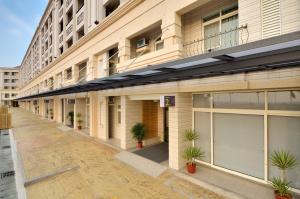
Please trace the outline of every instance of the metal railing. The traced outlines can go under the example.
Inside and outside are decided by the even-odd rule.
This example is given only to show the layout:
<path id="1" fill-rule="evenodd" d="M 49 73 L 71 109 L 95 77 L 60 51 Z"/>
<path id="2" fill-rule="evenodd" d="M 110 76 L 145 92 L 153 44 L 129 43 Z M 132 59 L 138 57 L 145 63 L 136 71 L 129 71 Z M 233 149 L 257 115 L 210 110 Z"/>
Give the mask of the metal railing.
<path id="1" fill-rule="evenodd" d="M 247 43 L 249 38 L 249 34 L 248 30 L 247 25 L 245 25 L 230 30 L 228 31 L 220 32 L 217 34 L 207 37 L 200 39 L 194 40 L 190 42 L 183 44 L 184 56 L 184 57 L 188 57 L 197 55 L 205 53 L 235 46 Z"/>

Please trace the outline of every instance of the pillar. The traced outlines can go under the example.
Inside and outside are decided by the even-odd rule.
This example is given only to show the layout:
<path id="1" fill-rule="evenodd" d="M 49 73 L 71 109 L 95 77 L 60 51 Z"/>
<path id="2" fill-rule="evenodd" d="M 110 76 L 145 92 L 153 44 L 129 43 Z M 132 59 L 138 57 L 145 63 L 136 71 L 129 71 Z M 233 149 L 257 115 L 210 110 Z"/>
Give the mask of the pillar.
<path id="1" fill-rule="evenodd" d="M 99 106 L 98 118 L 99 116 L 98 132 L 97 137 L 103 140 L 107 140 L 109 139 L 108 130 L 108 97 L 103 96 L 99 96 L 99 102 L 98 100 Z"/>
<path id="2" fill-rule="evenodd" d="M 177 93 L 175 96 L 175 107 L 169 107 L 169 167 L 178 170 L 185 165 L 185 161 L 182 156 L 184 151 L 188 144 L 184 140 L 184 132 L 188 129 L 192 129 L 192 94 L 188 93 Z"/>
<path id="3" fill-rule="evenodd" d="M 126 38 L 121 38 L 119 42 L 118 47 L 119 52 L 118 54 L 120 61 L 120 63 L 122 63 L 130 59 L 130 40 Z"/>
<path id="4" fill-rule="evenodd" d="M 99 97 L 97 92 L 95 91 L 91 91 L 93 92 L 89 92 L 89 100 L 90 104 L 89 108 L 90 118 L 89 116 L 90 122 L 89 120 L 90 126 L 90 131 L 89 133 L 91 137 L 97 137 L 98 127 L 99 122 L 99 118 L 100 114 L 98 114 L 99 110 L 100 110 Z"/>
<path id="5" fill-rule="evenodd" d="M 131 129 L 136 123 L 141 122 L 142 122 L 142 101 L 137 101 L 131 100 L 126 96 L 121 96 L 121 148 L 124 149 L 128 149 L 136 146 L 137 142 L 137 141 L 132 138 Z"/>

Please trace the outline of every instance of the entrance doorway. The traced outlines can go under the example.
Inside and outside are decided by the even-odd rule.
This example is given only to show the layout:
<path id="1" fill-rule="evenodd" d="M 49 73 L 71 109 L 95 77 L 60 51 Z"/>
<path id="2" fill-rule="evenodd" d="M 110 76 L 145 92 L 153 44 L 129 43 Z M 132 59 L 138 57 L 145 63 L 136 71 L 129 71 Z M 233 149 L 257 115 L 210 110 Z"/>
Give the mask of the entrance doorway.
<path id="1" fill-rule="evenodd" d="M 109 139 L 113 138 L 114 130 L 114 97 L 109 97 L 108 107 L 109 123 Z"/>
<path id="2" fill-rule="evenodd" d="M 168 143 L 169 141 L 169 109 L 170 108 L 166 107 L 164 109 L 164 142 Z"/>

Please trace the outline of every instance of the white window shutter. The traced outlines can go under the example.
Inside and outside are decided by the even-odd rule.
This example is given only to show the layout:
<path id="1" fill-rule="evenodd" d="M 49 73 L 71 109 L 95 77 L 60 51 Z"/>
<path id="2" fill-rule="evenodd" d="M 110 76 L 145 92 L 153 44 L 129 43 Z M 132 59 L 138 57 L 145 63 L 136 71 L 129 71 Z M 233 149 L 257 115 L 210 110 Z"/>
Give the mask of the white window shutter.
<path id="1" fill-rule="evenodd" d="M 262 22 L 262 34 L 263 38 L 266 38 L 276 36 L 281 34 L 281 24 L 280 5 L 280 0 L 261 0 L 261 4 Z"/>

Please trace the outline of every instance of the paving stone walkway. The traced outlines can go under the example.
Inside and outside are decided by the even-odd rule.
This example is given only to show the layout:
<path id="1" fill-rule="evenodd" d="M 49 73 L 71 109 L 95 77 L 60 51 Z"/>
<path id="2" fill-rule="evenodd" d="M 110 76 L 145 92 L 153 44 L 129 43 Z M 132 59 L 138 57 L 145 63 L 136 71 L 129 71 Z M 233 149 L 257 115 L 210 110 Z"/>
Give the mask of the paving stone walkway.
<path id="1" fill-rule="evenodd" d="M 26 179 L 28 180 L 51 173 L 66 167 L 80 166 L 78 168 L 30 185 L 26 187 L 27 197 L 30 199 L 76 199 L 136 199 L 169 199 L 186 198 L 191 199 L 195 198 L 208 199 L 222 199 L 223 197 L 177 177 L 170 171 L 166 172 L 158 178 L 154 178 L 142 173 L 114 158 L 118 151 L 107 146 L 96 142 L 84 136 L 76 134 L 73 130 L 63 131 L 59 128 L 60 124 L 42 119 L 22 109 L 13 109 L 13 131 L 22 160 Z"/>

